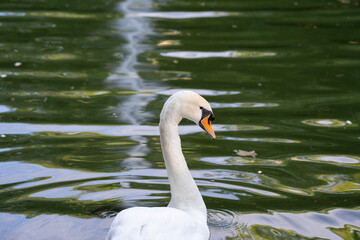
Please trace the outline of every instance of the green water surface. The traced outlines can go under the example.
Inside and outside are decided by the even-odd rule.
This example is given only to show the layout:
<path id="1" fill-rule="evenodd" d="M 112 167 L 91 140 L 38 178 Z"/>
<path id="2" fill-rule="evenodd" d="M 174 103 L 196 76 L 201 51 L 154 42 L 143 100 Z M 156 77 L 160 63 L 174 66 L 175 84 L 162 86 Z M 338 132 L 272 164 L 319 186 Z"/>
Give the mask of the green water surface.
<path id="1" fill-rule="evenodd" d="M 207 205 L 211 240 L 224 239 L 360 239 L 360 0 L 315 1 L 305 0 L 288 1 L 280 0 L 179 1 L 175 0 L 71 0 L 0 0 L 0 239 L 104 239 L 115 214 L 123 209 L 134 206 L 166 206 L 170 199 L 168 182 L 159 141 L 158 125 L 161 108 L 168 96 L 179 89 L 194 89 L 211 102 L 216 118 L 214 126 L 217 138 L 214 142 L 197 126 L 184 120 L 180 129 L 183 150 L 189 166 Z M 239 156 L 233 150 L 255 151 L 258 156 Z"/>

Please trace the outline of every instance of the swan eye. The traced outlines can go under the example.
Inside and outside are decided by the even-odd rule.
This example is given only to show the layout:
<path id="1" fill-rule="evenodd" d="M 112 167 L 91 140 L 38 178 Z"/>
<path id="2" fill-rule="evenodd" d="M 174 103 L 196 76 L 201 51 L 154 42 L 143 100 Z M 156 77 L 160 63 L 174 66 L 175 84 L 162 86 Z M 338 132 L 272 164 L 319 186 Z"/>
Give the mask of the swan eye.
<path id="1" fill-rule="evenodd" d="M 200 107 L 201 111 L 203 108 L 201 105 Z"/>

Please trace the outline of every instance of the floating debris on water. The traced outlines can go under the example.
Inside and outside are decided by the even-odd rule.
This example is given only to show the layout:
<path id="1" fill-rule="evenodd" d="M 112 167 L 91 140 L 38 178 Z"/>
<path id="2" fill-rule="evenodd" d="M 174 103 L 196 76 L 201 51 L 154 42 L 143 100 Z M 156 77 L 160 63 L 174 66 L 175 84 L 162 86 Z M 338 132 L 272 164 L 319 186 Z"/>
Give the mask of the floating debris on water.
<path id="1" fill-rule="evenodd" d="M 249 151 L 239 150 L 235 149 L 234 151 L 237 155 L 242 156 L 250 156 L 254 158 L 258 155 L 257 154 L 253 149 L 253 151 Z"/>

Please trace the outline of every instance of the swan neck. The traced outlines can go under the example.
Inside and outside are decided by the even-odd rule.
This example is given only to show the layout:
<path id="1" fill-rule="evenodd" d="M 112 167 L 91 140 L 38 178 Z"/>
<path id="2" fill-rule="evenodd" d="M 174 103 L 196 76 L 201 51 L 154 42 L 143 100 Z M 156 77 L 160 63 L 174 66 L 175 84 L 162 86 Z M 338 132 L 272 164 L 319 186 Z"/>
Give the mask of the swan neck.
<path id="1" fill-rule="evenodd" d="M 167 118 L 162 116 L 160 120 L 160 137 L 162 150 L 170 184 L 171 196 L 171 200 L 168 206 L 169 207 L 177 208 L 198 216 L 205 222 L 207 215 L 206 211 L 206 207 L 199 190 L 189 170 L 181 149 L 181 142 L 178 130 L 178 124 L 181 119 L 173 118 Z"/>

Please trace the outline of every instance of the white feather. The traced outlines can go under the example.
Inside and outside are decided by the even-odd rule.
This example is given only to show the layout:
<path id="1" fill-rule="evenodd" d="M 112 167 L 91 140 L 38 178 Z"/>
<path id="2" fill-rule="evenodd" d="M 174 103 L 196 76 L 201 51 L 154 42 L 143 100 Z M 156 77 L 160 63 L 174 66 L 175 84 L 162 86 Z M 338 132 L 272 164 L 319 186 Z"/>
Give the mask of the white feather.
<path id="1" fill-rule="evenodd" d="M 184 117 L 197 123 L 201 120 L 202 113 L 200 107 L 206 108 L 207 110 L 211 111 L 210 105 L 206 100 L 196 93 L 189 91 L 182 91 L 174 94 L 168 99 L 164 106 L 160 116 L 160 136 L 163 155 L 170 183 L 171 197 L 171 201 L 167 207 L 136 207 L 127 209 L 122 211 L 117 215 L 112 224 L 106 239 L 109 240 L 208 240 L 210 235 L 207 223 L 207 216 L 206 207 L 198 188 L 188 168 L 181 149 L 181 141 L 178 132 L 178 125 L 182 118 Z"/>
<path id="2" fill-rule="evenodd" d="M 186 240 L 208 240 L 209 236 L 209 232 L 208 227 L 185 212 L 174 208 L 166 207 L 155 207 L 151 208 L 143 207 L 135 207 L 124 210 L 117 215 L 108 234 L 107 239 L 116 240 Z"/>

